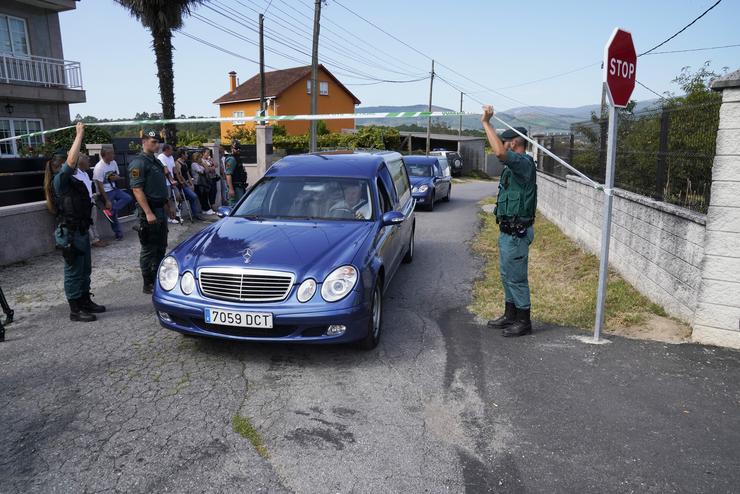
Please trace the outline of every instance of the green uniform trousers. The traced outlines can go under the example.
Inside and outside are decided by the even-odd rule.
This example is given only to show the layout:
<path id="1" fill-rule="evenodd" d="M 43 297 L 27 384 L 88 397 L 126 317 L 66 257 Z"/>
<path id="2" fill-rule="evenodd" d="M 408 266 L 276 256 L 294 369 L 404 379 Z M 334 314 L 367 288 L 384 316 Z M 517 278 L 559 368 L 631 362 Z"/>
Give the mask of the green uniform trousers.
<path id="1" fill-rule="evenodd" d="M 524 237 L 500 233 L 498 242 L 500 262 L 500 274 L 504 290 L 506 302 L 513 303 L 519 309 L 530 309 L 531 305 L 528 278 L 528 257 L 529 247 L 534 238 L 534 230 L 531 225 L 527 230 Z"/>
<path id="2" fill-rule="evenodd" d="M 230 197 L 228 203 L 229 206 L 232 207 L 238 202 L 245 193 L 245 188 L 240 186 L 235 186 L 234 189 L 235 193 L 234 197 Z"/>
<path id="3" fill-rule="evenodd" d="M 155 281 L 159 264 L 165 256 L 167 247 L 168 228 L 167 217 L 164 208 L 151 208 L 157 219 L 155 224 L 149 224 L 143 211 L 139 207 L 138 214 L 140 222 L 139 227 L 139 237 L 141 246 L 140 259 L 140 266 L 142 273 L 144 283 L 151 284 Z"/>
<path id="4" fill-rule="evenodd" d="M 84 233 L 76 232 L 70 232 L 70 242 L 74 251 L 74 256 L 71 263 L 65 260 L 64 273 L 64 286 L 65 294 L 68 300 L 73 300 L 78 299 L 89 292 L 90 288 L 91 262 L 91 250 L 89 234 L 86 230 Z"/>

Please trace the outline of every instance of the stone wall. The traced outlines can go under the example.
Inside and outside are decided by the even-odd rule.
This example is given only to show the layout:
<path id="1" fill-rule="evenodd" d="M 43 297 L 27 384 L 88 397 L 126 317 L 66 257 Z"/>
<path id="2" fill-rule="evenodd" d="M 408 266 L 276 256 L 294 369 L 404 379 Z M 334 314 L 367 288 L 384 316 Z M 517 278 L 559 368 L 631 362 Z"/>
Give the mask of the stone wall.
<path id="1" fill-rule="evenodd" d="M 610 247 L 610 265 L 650 300 L 663 306 L 669 314 L 688 323 L 693 321 L 701 279 L 706 219 L 704 215 L 615 188 L 612 233 Z M 598 255 L 600 246 L 603 194 L 578 177 L 570 176 L 564 180 L 540 173 L 538 177 L 538 206 L 541 213 L 560 227 L 562 231 L 575 240 L 587 250 Z"/>
<path id="2" fill-rule="evenodd" d="M 710 203 L 707 218 L 705 253 L 696 314 L 693 330 L 693 338 L 698 342 L 740 348 L 740 69 L 714 81 L 713 89 L 722 91 L 723 95 L 714 162 Z"/>

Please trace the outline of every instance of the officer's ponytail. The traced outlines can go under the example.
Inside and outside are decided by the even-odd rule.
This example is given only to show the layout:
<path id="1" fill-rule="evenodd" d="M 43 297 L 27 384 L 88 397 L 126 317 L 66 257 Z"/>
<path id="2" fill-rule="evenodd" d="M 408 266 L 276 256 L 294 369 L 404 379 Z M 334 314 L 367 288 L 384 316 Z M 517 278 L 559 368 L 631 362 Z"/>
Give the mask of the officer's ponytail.
<path id="1" fill-rule="evenodd" d="M 56 173 L 62 164 L 64 159 L 63 157 L 56 155 L 46 162 L 43 186 L 47 209 L 51 214 L 55 215 L 57 214 L 57 210 L 54 199 L 53 183 L 53 178 Z"/>

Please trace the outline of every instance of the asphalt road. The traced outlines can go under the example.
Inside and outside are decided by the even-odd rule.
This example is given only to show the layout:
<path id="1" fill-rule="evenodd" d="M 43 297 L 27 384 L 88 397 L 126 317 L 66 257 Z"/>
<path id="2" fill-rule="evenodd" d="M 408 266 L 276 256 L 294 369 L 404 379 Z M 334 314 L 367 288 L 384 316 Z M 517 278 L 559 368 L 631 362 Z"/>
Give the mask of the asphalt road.
<path id="1" fill-rule="evenodd" d="M 482 267 L 467 247 L 478 226 L 476 201 L 496 191 L 491 183 L 455 184 L 451 204 L 440 203 L 433 213 L 418 212 L 416 259 L 401 268 L 385 298 L 385 325 L 380 348 L 368 354 L 348 347 L 237 344 L 213 340 L 185 338 L 158 327 L 148 297 L 142 294 L 135 269 L 118 271 L 114 281 L 96 287 L 96 301 L 114 306 L 94 324 L 70 324 L 65 306 L 35 307 L 8 330 L 8 341 L 0 345 L 0 492 L 553 492 L 737 492 L 740 481 L 740 352 L 690 345 L 675 346 L 615 338 L 610 345 L 592 346 L 575 341 L 576 330 L 536 325 L 532 336 L 509 341 L 486 329 L 467 312 L 471 283 Z M 232 418 L 247 416 L 260 434 L 269 456 L 259 456 L 249 441 L 232 431 Z M 61 272 L 32 266 L 28 270 L 57 277 Z M 107 262 L 132 263 L 136 260 L 121 258 Z M 6 288 L 12 301 L 19 289 Z"/>

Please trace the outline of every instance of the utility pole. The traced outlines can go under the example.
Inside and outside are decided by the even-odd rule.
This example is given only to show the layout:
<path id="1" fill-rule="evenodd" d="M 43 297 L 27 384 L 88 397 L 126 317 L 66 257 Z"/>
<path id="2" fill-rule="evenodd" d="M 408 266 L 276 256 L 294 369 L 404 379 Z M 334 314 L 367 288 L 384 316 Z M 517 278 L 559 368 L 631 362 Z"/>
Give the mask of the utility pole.
<path id="1" fill-rule="evenodd" d="M 428 111 L 431 112 L 432 110 L 432 105 L 433 85 L 435 72 L 434 67 L 434 60 L 432 60 L 432 66 L 430 80 L 429 100 Z M 430 148 L 431 126 L 431 116 L 428 117 L 428 122 L 426 140 L 426 156 L 429 156 Z"/>
<path id="2" fill-rule="evenodd" d="M 265 83 L 264 60 L 264 15 L 259 13 L 259 44 L 260 56 L 259 60 L 260 64 L 260 116 L 264 118 L 265 112 Z M 260 120 L 259 125 L 265 125 L 265 120 Z"/>
<path id="3" fill-rule="evenodd" d="M 321 0 L 315 0 L 315 7 L 313 31 L 312 56 L 311 87 L 311 114 L 315 115 L 319 112 L 317 107 L 319 90 L 318 83 L 318 58 L 319 36 L 320 26 Z M 310 152 L 317 152 L 317 120 L 310 120 Z"/>
<path id="4" fill-rule="evenodd" d="M 461 137 L 462 133 L 463 117 L 464 116 L 460 115 L 459 120 L 458 138 L 459 137 Z M 464 93 L 460 91 L 460 113 L 464 112 L 463 111 L 463 99 Z"/>

